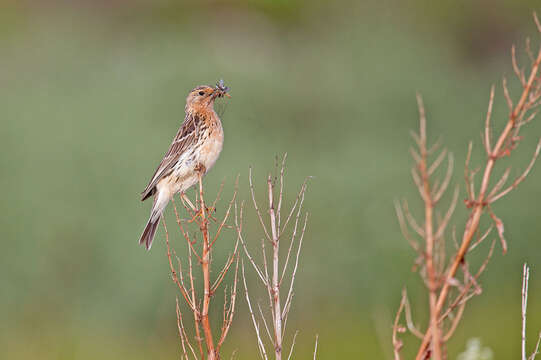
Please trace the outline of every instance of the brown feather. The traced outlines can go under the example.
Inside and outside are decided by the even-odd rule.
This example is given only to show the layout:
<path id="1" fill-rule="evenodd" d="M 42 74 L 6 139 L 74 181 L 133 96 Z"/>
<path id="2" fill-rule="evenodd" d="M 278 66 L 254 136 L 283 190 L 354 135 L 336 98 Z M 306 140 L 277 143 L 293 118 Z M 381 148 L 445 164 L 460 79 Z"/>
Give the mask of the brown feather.
<path id="1" fill-rule="evenodd" d="M 171 172 L 181 154 L 197 140 L 198 135 L 199 123 L 205 120 L 201 118 L 201 113 L 190 112 L 186 114 L 186 118 L 177 133 L 164 157 L 152 177 L 149 183 L 141 195 L 141 201 L 144 201 L 155 193 L 157 183 Z"/>

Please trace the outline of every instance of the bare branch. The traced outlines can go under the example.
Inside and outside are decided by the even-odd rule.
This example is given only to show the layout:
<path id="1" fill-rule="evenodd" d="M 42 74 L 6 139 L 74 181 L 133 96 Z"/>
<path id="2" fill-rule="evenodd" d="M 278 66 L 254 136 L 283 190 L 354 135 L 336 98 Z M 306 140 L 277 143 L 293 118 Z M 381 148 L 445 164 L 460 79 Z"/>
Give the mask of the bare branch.
<path id="1" fill-rule="evenodd" d="M 541 148 L 541 139 L 537 146 L 533 156 L 529 164 L 525 170 L 520 176 L 516 178 L 510 186 L 498 194 L 493 196 L 494 197 L 489 197 L 488 203 L 492 203 L 504 196 L 519 185 L 527 176 L 533 167 L 539 155 Z"/>
<path id="2" fill-rule="evenodd" d="M 400 203 L 397 201 L 395 201 L 395 208 L 400 227 L 401 230 L 404 237 L 409 242 L 413 249 L 417 252 L 419 252 L 420 247 L 417 241 L 413 240 L 410 235 L 405 221 L 404 214 L 401 207 Z"/>
<path id="3" fill-rule="evenodd" d="M 274 345 L 274 340 L 271 334 L 270 329 L 267 324 L 267 322 L 263 312 L 261 306 L 258 301 L 258 308 L 261 319 L 262 318 L 265 329 L 271 343 Z"/>
<path id="4" fill-rule="evenodd" d="M 243 247 L 245 253 L 248 259 L 259 277 L 266 287 L 268 284 L 264 275 L 255 262 L 255 261 L 248 251 L 247 247 L 242 235 L 242 222 L 238 220 L 237 211 L 237 205 L 235 202 L 235 224 L 237 231 L 238 237 Z M 242 214 L 243 210 L 244 202 L 242 202 L 240 208 L 240 219 L 242 219 Z"/>
<path id="5" fill-rule="evenodd" d="M 244 261 L 241 261 L 241 265 L 243 282 L 245 291 L 245 295 L 249 310 L 252 321 L 256 334 L 258 346 L 261 358 L 266 360 L 268 359 L 264 345 L 261 338 L 258 325 L 253 312 L 246 283 L 246 280 L 244 266 Z"/>
<path id="6" fill-rule="evenodd" d="M 292 343 L 288 357 L 288 360 L 292 359 L 291 358 L 291 356 L 293 352 L 297 335 L 298 335 L 299 331 L 297 330 L 294 335 L 293 338 Z"/>
<path id="7" fill-rule="evenodd" d="M 282 159 L 282 163 L 280 173 L 280 187 L 278 203 L 277 210 L 277 214 L 278 222 L 277 220 L 278 228 L 279 229 L 280 229 L 281 221 L 281 210 L 283 195 L 284 175 L 286 159 L 287 159 L 287 153 L 285 153 Z"/>
<path id="8" fill-rule="evenodd" d="M 178 331 L 181 342 L 183 353 L 185 360 L 189 360 L 187 354 L 184 340 L 183 331 L 182 317 L 180 311 L 178 302 L 178 298 L 176 298 L 176 305 L 177 323 Z"/>
<path id="9" fill-rule="evenodd" d="M 458 310 L 457 314 L 453 320 L 453 321 L 450 328 L 447 333 L 443 336 L 443 340 L 444 342 L 448 342 L 451 337 L 454 333 L 462 317 L 466 302 L 463 302 L 460 306 Z"/>
<path id="10" fill-rule="evenodd" d="M 234 202 L 235 202 L 236 197 L 237 193 L 238 181 L 238 176 L 237 178 L 234 193 L 230 202 L 229 203 L 228 207 L 222 221 L 219 226 L 217 230 L 213 240 L 210 245 L 211 248 L 218 238 L 221 232 L 221 231 L 229 217 L 230 211 Z"/>
<path id="11" fill-rule="evenodd" d="M 493 106 L 495 90 L 495 86 L 493 85 L 492 84 L 491 88 L 488 107 L 485 123 L 485 137 L 484 141 L 485 145 L 485 149 L 489 157 L 492 152 L 491 143 L 491 135 L 490 118 L 491 120 Z M 514 46 L 513 48 L 513 53 L 514 51 Z"/>
<path id="12" fill-rule="evenodd" d="M 292 207 L 284 224 L 280 231 L 280 234 L 283 233 L 289 222 L 294 212 L 297 207 L 301 208 L 304 200 L 304 193 L 306 192 L 308 180 L 312 178 L 311 177 L 307 177 L 301 186 L 301 188 L 299 192 L 298 193 L 293 206 Z"/>
<path id="13" fill-rule="evenodd" d="M 236 257 L 236 262 L 234 280 L 232 292 L 230 298 L 230 306 L 228 310 L 224 315 L 224 322 L 222 327 L 222 331 L 220 339 L 217 345 L 216 351 L 218 352 L 223 344 L 231 326 L 233 319 L 235 311 L 236 295 L 237 295 L 238 271 L 239 258 L 237 254 Z M 236 248 L 234 252 L 236 253 Z M 237 243 L 238 246 L 238 240 Z M 224 304 L 225 307 L 225 301 Z"/>
<path id="14" fill-rule="evenodd" d="M 503 223 L 490 209 L 489 186 L 496 161 L 502 157 L 510 155 L 512 151 L 520 140 L 516 131 L 524 121 L 525 115 L 537 101 L 538 97 L 541 96 L 539 77 L 539 71 L 541 63 L 541 48 L 537 54 L 532 64 L 521 94 L 514 105 L 508 90 L 506 79 L 503 79 L 503 92 L 509 108 L 509 115 L 508 120 L 491 149 L 485 165 L 478 195 L 473 196 L 473 172 L 468 171 L 469 153 L 465 173 L 469 197 L 465 204 L 472 209 L 467 221 L 462 241 L 454 257 L 445 272 L 445 277 L 438 295 L 436 311 L 441 311 L 447 302 L 450 290 L 457 271 L 463 264 L 468 250 L 474 237 L 478 232 L 481 216 L 487 210 L 494 221 L 504 250 L 507 248 L 503 235 Z M 417 360 L 423 359 L 430 345 L 434 342 L 432 331 L 428 330 L 425 335 L 416 355 Z M 539 20 L 535 19 L 537 25 Z"/>
<path id="15" fill-rule="evenodd" d="M 304 224 L 302 230 L 299 241 L 299 245 L 297 251 L 295 263 L 288 293 L 284 307 L 287 308 L 288 305 L 291 301 L 293 294 L 293 287 L 298 266 L 299 259 L 306 227 L 308 218 L 308 212 L 305 216 Z M 282 318 L 286 318 L 288 313 L 289 312 L 286 312 L 282 314 Z"/>
<path id="16" fill-rule="evenodd" d="M 541 22 L 540 22 L 536 12 L 534 12 L 533 14 L 535 25 L 536 23 L 537 28 L 539 33 L 541 33 Z"/>
<path id="17" fill-rule="evenodd" d="M 182 321 L 182 317 L 179 306 L 178 299 L 177 297 L 176 299 L 176 307 L 177 321 L 177 325 L 179 333 L 179 337 L 181 338 L 181 343 L 185 359 L 188 359 L 188 357 L 185 346 L 185 342 L 187 344 L 195 360 L 197 357 L 193 348 L 189 341 L 185 331 L 185 328 Z"/>
<path id="18" fill-rule="evenodd" d="M 516 57 L 516 49 L 514 45 L 512 47 L 512 64 L 515 74 L 521 83 L 523 87 L 526 85 L 526 81 L 524 77 L 524 73 L 522 69 L 519 69 L 518 63 Z"/>
<path id="19" fill-rule="evenodd" d="M 475 197 L 474 182 L 474 174 L 470 171 L 469 166 L 473 145 L 471 141 L 470 140 L 468 147 L 468 151 L 465 163 L 464 176 L 465 178 L 466 188 L 468 195 L 468 200 L 470 201 L 474 201 Z"/>
<path id="20" fill-rule="evenodd" d="M 507 85 L 507 80 L 505 76 L 504 76 L 502 81 L 502 85 L 505 99 L 506 99 L 508 107 L 510 112 L 513 112 L 514 108 L 512 99 L 511 99 Z"/>
<path id="21" fill-rule="evenodd" d="M 468 250 L 468 252 L 469 252 L 473 251 L 476 247 L 486 239 L 490 233 L 493 227 L 492 224 L 485 232 L 482 236 L 478 237 L 478 240 L 474 243 L 472 244 Z"/>
<path id="22" fill-rule="evenodd" d="M 229 269 L 235 258 L 239 259 L 238 258 L 238 254 L 237 253 L 239 240 L 237 239 L 233 253 L 228 259 L 228 260 L 221 271 L 220 272 L 217 278 L 211 288 L 211 293 L 214 293 L 219 286 L 223 280 Z"/>
<path id="23" fill-rule="evenodd" d="M 404 303 L 405 314 L 407 327 L 412 334 L 421 339 L 423 338 L 424 334 L 419 331 L 415 326 L 413 323 L 411 312 L 411 309 L 407 295 L 406 289 L 404 288 L 402 293 L 405 300 Z"/>
<path id="24" fill-rule="evenodd" d="M 408 202 L 404 199 L 402 203 L 403 205 L 404 213 L 408 222 L 410 226 L 420 237 L 424 238 L 425 236 L 425 232 L 418 224 L 413 216 L 409 210 Z"/>
<path id="25" fill-rule="evenodd" d="M 302 204 L 304 201 L 304 190 L 303 192 L 304 186 L 301 190 L 302 194 L 300 202 L 295 220 L 293 232 L 292 232 L 290 244 L 286 258 L 283 268 L 282 274 L 280 278 L 280 284 L 282 283 L 286 272 L 292 248 L 295 241 L 294 241 L 297 234 L 298 223 L 300 218 L 302 208 Z"/>
<path id="26" fill-rule="evenodd" d="M 528 359 L 529 360 L 535 360 L 536 356 L 539 354 L 539 350 L 541 343 L 541 333 L 539 333 L 538 338 L 534 352 L 532 353 Z"/>
<path id="27" fill-rule="evenodd" d="M 447 188 L 450 182 L 452 176 L 454 164 L 454 159 L 451 153 L 450 153 L 448 157 L 448 167 L 446 175 L 441 185 L 435 193 L 433 197 L 433 202 L 436 203 L 440 200 Z"/>
<path id="28" fill-rule="evenodd" d="M 173 281 L 177 285 L 188 305 L 193 311 L 197 311 L 194 305 L 191 301 L 188 295 L 188 291 L 186 289 L 184 285 L 182 274 L 182 269 L 179 270 L 180 280 L 178 276 L 174 266 L 172 262 L 171 256 L 171 252 L 169 242 L 169 236 L 165 221 L 162 217 L 162 224 L 164 228 L 166 236 L 167 255 L 169 261 L 170 269 Z M 177 256 L 177 260 L 179 263 L 180 268 L 180 261 Z"/>
<path id="29" fill-rule="evenodd" d="M 527 360 L 526 347 L 526 313 L 527 309 L 528 291 L 529 272 L 529 268 L 525 262 L 523 269 L 522 293 L 522 313 L 521 311 L 522 319 L 522 339 L 521 343 L 522 355 L 522 360 Z"/>
<path id="30" fill-rule="evenodd" d="M 268 232 L 262 217 L 262 215 L 258 207 L 255 195 L 254 187 L 252 181 L 252 170 L 250 166 L 249 175 L 249 181 L 251 194 L 254 206 L 262 227 L 266 236 L 269 241 L 272 241 L 270 236 Z"/>
<path id="31" fill-rule="evenodd" d="M 394 360 L 401 360 L 400 353 L 403 346 L 403 341 L 398 338 L 398 333 L 404 333 L 405 331 L 404 327 L 399 324 L 400 316 L 404 308 L 406 303 L 406 299 L 403 292 L 403 295 L 400 303 L 399 308 L 396 314 L 393 326 L 392 337 L 393 348 L 394 356 Z"/>
<path id="32" fill-rule="evenodd" d="M 443 149 L 442 151 L 434 161 L 433 163 L 428 170 L 428 174 L 429 176 L 433 174 L 437 169 L 442 162 L 444 160 L 447 153 L 447 149 Z"/>
<path id="33" fill-rule="evenodd" d="M 457 186 L 456 185 L 455 189 L 451 203 L 448 209 L 437 230 L 434 236 L 437 239 L 443 236 L 443 234 L 448 224 L 455 209 L 458 198 L 459 191 L 459 187 Z"/>

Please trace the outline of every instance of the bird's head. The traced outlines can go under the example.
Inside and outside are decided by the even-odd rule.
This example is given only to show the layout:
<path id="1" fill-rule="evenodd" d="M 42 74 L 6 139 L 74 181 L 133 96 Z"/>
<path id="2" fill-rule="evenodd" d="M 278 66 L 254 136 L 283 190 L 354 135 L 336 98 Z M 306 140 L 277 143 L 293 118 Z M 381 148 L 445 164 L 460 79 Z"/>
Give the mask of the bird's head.
<path id="1" fill-rule="evenodd" d="M 229 93 L 228 95 L 229 88 L 224 85 L 223 80 L 220 80 L 214 88 L 206 85 L 195 87 L 189 94 L 186 100 L 186 108 L 201 108 L 212 107 L 215 99 L 219 97 L 225 96 L 230 97 Z"/>

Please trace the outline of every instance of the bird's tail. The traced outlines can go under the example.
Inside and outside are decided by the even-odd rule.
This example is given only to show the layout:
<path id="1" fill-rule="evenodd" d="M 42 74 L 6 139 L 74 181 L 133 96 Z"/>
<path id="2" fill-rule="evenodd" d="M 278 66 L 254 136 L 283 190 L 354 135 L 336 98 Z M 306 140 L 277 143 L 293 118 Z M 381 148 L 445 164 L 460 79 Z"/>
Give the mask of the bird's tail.
<path id="1" fill-rule="evenodd" d="M 152 208 L 150 217 L 142 234 L 139 242 L 142 246 L 144 244 L 147 250 L 150 250 L 158 225 L 162 216 L 162 214 L 170 199 L 169 194 L 165 192 L 158 192 L 154 198 L 154 202 Z"/>
<path id="2" fill-rule="evenodd" d="M 143 245 L 143 243 L 147 250 L 150 250 L 157 228 L 161 218 L 161 216 L 155 219 L 151 216 L 147 223 L 139 241 L 139 244 Z"/>

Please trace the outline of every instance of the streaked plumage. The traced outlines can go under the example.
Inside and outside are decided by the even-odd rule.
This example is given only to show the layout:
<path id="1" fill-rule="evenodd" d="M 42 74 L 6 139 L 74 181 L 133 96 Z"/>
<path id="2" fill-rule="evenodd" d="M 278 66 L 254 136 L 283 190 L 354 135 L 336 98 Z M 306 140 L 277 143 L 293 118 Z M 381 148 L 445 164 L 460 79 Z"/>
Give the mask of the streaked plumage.
<path id="1" fill-rule="evenodd" d="M 140 244 L 144 244 L 150 250 L 156 230 L 165 207 L 176 193 L 182 193 L 198 182 L 199 172 L 205 173 L 214 165 L 222 149 L 223 143 L 223 131 L 221 122 L 213 107 L 214 100 L 227 94 L 227 89 L 221 81 L 215 88 L 207 86 L 199 86 L 192 90 L 187 97 L 185 110 L 186 114 L 185 119 L 169 148 L 141 196 L 142 201 L 154 195 L 154 201 L 149 219 L 140 239 Z"/>

